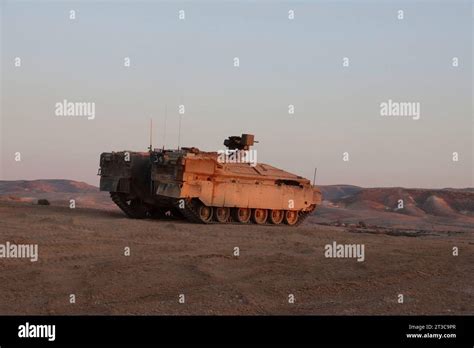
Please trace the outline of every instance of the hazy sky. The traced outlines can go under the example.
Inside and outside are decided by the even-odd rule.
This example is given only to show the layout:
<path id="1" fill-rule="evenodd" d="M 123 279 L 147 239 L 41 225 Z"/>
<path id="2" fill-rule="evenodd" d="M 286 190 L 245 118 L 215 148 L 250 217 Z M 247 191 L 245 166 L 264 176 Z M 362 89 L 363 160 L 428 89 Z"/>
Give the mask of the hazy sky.
<path id="1" fill-rule="evenodd" d="M 178 136 L 178 105 L 185 105 L 181 131 L 181 146 L 196 146 L 204 150 L 222 149 L 225 137 L 245 132 L 256 134 L 258 160 L 312 179 L 314 167 L 318 167 L 317 184 L 345 183 L 366 186 L 446 187 L 473 187 L 472 38 L 473 11 L 471 1 L 420 2 L 382 1 L 190 1 L 186 2 L 130 1 L 49 1 L 1 1 L 1 17 L 1 179 L 67 178 L 97 184 L 98 159 L 101 152 L 124 149 L 142 151 L 148 147 L 150 116 L 154 121 L 154 145 L 163 146 L 166 107 L 166 147 L 176 147 Z M 95 119 L 55 116 L 55 104 L 65 99 L 72 102 L 95 102 Z M 380 116 L 380 103 L 389 101 L 420 103 L 420 119 Z M 131 67 L 124 67 L 124 57 L 130 57 Z M 452 162 L 453 152 L 459 152 L 459 162 Z M 185 10 L 185 20 L 179 20 L 177 12 Z M 295 105 L 295 114 L 288 114 L 289 104 Z M 21 152 L 21 162 L 14 161 L 15 152 Z M 239 58 L 241 67 L 234 67 L 234 56 Z M 70 10 L 76 10 L 76 19 L 70 20 Z M 21 58 L 21 67 L 15 67 L 15 57 Z M 349 66 L 343 67 L 343 57 L 349 57 Z M 295 19 L 288 19 L 289 10 L 294 10 Z M 343 161 L 343 152 L 349 152 L 349 161 Z M 453 67 L 453 57 L 458 57 L 459 66 Z M 403 10 L 404 19 L 398 19 L 399 10 Z"/>

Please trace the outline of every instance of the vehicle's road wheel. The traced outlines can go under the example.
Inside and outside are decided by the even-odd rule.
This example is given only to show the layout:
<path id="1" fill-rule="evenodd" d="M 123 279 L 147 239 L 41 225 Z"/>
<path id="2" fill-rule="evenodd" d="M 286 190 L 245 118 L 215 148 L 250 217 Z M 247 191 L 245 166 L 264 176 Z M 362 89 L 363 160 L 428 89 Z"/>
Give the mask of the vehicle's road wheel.
<path id="1" fill-rule="evenodd" d="M 233 211 L 233 218 L 236 222 L 243 223 L 248 223 L 251 217 L 251 210 L 248 208 L 234 208 Z"/>
<path id="2" fill-rule="evenodd" d="M 292 226 L 296 224 L 298 221 L 298 211 L 285 211 L 285 213 L 284 220 L 285 224 Z"/>
<path id="3" fill-rule="evenodd" d="M 199 217 L 199 218 L 202 222 L 207 223 L 211 221 L 213 216 L 213 211 L 212 207 L 209 207 L 201 203 L 197 205 L 197 213 Z"/>
<path id="4" fill-rule="evenodd" d="M 282 223 L 284 218 L 284 213 L 286 213 L 282 210 L 271 210 L 269 214 L 269 219 L 270 223 L 277 225 Z"/>
<path id="5" fill-rule="evenodd" d="M 265 224 L 267 220 L 268 214 L 268 210 L 264 209 L 253 209 L 252 214 L 252 221 L 257 224 Z"/>
<path id="6" fill-rule="evenodd" d="M 230 213 L 230 208 L 226 207 L 215 207 L 214 210 L 214 217 L 217 222 L 222 223 L 226 223 L 229 221 Z"/>

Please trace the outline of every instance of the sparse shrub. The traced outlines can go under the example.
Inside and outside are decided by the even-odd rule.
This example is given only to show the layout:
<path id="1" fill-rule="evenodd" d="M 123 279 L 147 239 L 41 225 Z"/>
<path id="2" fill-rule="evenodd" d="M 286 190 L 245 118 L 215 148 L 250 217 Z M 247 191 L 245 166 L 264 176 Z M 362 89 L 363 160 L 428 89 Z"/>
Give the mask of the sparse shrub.
<path id="1" fill-rule="evenodd" d="M 50 204 L 50 202 L 46 199 L 39 199 L 37 203 L 38 205 L 42 205 L 49 206 Z"/>

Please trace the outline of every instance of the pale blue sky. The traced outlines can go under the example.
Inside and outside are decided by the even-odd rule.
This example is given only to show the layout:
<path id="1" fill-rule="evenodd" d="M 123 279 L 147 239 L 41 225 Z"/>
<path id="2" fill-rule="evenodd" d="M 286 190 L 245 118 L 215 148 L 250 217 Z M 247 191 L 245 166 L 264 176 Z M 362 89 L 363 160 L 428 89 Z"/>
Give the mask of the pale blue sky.
<path id="1" fill-rule="evenodd" d="M 311 178 L 314 167 L 318 166 L 317 184 L 345 183 L 366 186 L 451 187 L 473 187 L 472 45 L 472 6 L 470 1 L 421 2 L 417 1 L 228 1 L 163 2 L 153 1 L 48 1 L 2 1 L 1 35 L 2 82 L 1 179 L 69 178 L 97 184 L 98 157 L 103 150 L 145 150 L 148 145 L 148 123 L 152 115 L 155 125 L 155 146 L 162 146 L 165 104 L 168 108 L 166 147 L 177 147 L 178 105 L 184 104 L 187 112 L 182 118 L 181 145 L 213 150 L 221 149 L 224 138 L 246 132 L 256 134 L 259 161 Z M 379 104 L 388 100 L 421 102 L 421 120 L 381 118 Z M 63 100 L 96 102 L 96 119 L 55 117 L 54 104 Z M 453 151 L 460 152 L 460 161 L 454 164 L 451 159 Z M 22 68 L 14 68 L 14 57 L 22 57 Z M 287 115 L 288 104 L 295 104 L 296 115 Z M 186 10 L 186 21 L 178 21 L 179 9 Z M 123 68 L 123 58 L 131 57 L 131 68 Z M 13 153 L 22 152 L 22 162 L 14 162 Z M 342 57 L 350 57 L 350 67 L 342 67 Z M 459 57 L 460 67 L 451 67 L 452 57 Z M 397 20 L 398 9 L 404 9 L 405 20 Z M 241 68 L 233 68 L 233 59 L 240 57 Z M 295 20 L 287 19 L 289 9 L 295 9 Z M 70 9 L 76 10 L 77 20 L 69 20 Z M 350 154 L 350 162 L 341 161 L 345 150 Z"/>

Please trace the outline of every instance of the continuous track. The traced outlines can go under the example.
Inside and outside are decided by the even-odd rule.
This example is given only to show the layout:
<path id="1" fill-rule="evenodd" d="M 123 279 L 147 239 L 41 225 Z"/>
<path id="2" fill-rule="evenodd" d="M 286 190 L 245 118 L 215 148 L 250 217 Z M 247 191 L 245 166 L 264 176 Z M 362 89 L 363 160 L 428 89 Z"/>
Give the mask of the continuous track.
<path id="1" fill-rule="evenodd" d="M 111 192 L 110 195 L 112 200 L 128 217 L 136 219 L 144 218 L 147 216 L 146 213 L 146 209 L 144 208 L 133 207 L 132 204 L 128 204 L 126 199 L 123 194 L 116 192 Z"/>
<path id="2" fill-rule="evenodd" d="M 180 207 L 178 202 L 176 202 L 176 208 L 181 212 L 185 219 L 192 223 L 209 224 L 223 224 L 219 222 L 214 220 L 207 221 L 203 221 L 200 217 L 196 209 L 196 205 L 192 201 L 188 201 L 184 203 L 184 208 Z M 302 224 L 306 218 L 310 215 L 311 211 L 307 212 L 299 212 L 298 220 L 293 226 L 298 226 Z M 226 224 L 239 225 L 243 224 L 235 221 L 230 217 L 228 222 L 224 223 Z M 265 224 L 261 224 L 264 226 L 268 225 L 277 226 L 272 224 L 267 221 Z M 247 224 L 253 224 L 250 220 Z M 282 223 L 281 226 L 286 224 Z"/>
<path id="3" fill-rule="evenodd" d="M 123 194 L 115 192 L 111 192 L 110 195 L 115 204 L 130 218 L 139 219 L 147 217 L 147 211 L 145 207 L 133 207 L 133 204 L 128 202 Z M 205 221 L 201 219 L 197 210 L 197 204 L 192 201 L 186 201 L 183 208 L 178 199 L 174 204 L 177 211 L 188 221 L 193 223 L 208 224 L 221 224 L 221 223 L 212 219 L 209 221 Z M 293 226 L 297 226 L 301 225 L 311 212 L 299 212 L 298 221 Z M 243 224 L 235 221 L 230 217 L 226 224 L 239 225 Z M 164 212 L 158 211 L 152 216 L 157 218 L 164 217 Z M 267 225 L 278 226 L 272 224 L 267 221 L 263 226 Z M 252 224 L 251 219 L 247 224 Z M 286 225 L 282 223 L 281 225 Z"/>

